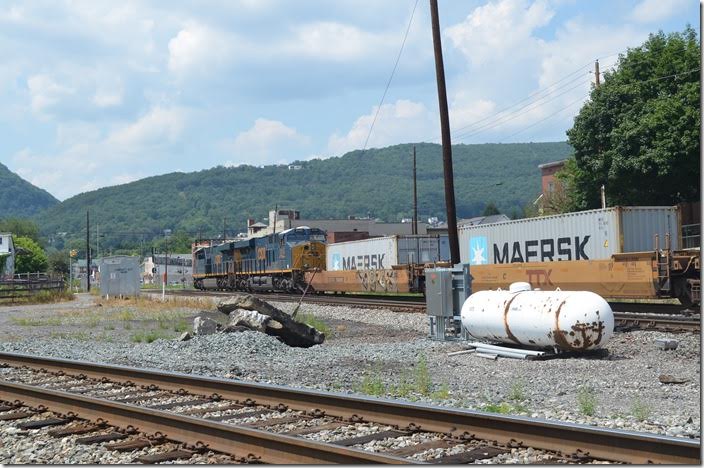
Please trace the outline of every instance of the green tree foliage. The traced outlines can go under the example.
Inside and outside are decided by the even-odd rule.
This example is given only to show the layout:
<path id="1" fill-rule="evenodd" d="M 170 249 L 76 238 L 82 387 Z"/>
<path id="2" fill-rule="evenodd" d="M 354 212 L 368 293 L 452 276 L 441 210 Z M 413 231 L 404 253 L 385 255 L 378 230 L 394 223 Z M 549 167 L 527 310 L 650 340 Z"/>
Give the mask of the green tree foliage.
<path id="1" fill-rule="evenodd" d="M 46 272 L 48 265 L 47 255 L 37 242 L 27 237 L 13 237 L 14 244 L 19 253 L 16 256 L 15 273 L 25 273 Z"/>
<path id="2" fill-rule="evenodd" d="M 31 184 L 9 170 L 7 167 L 0 163 L 0 204 L 2 217 L 26 217 L 31 216 L 47 208 L 59 203 L 59 201 L 47 192 Z"/>
<path id="3" fill-rule="evenodd" d="M 100 252 L 136 251 L 148 253 L 153 240 L 157 249 L 161 249 L 165 229 L 172 229 L 173 252 L 189 252 L 190 241 L 198 237 L 217 237 L 222 235 L 224 219 L 229 235 L 245 230 L 247 217 L 262 221 L 274 207 L 299 209 L 303 218 L 345 218 L 350 215 L 375 217 L 389 222 L 412 216 L 412 143 L 383 148 L 349 152 L 342 157 L 296 162 L 302 169 L 292 171 L 285 165 L 259 167 L 243 166 L 231 168 L 219 167 L 192 173 L 172 173 L 81 194 L 66 200 L 36 217 L 47 237 L 63 232 L 67 233 L 64 246 L 76 245 L 83 252 L 86 210 L 90 210 L 92 225 L 100 224 Z M 457 213 L 462 218 L 478 216 L 491 199 L 502 212 L 514 212 L 536 197 L 540 190 L 540 164 L 565 158 L 573 151 L 565 142 L 551 143 L 453 145 L 453 156 Z M 417 145 L 419 218 L 424 220 L 433 215 L 445 220 L 444 188 L 441 147 L 435 144 L 422 143 Z M 182 234 L 188 241 L 178 241 Z"/>
<path id="4" fill-rule="evenodd" d="M 494 202 L 489 202 L 485 207 L 482 213 L 482 216 L 488 216 L 500 214 L 500 212 Z"/>
<path id="5" fill-rule="evenodd" d="M 50 272 L 62 275 L 69 275 L 69 252 L 65 250 L 59 251 L 60 250 L 55 250 L 48 253 L 47 257 L 48 259 L 48 268 Z"/>
<path id="6" fill-rule="evenodd" d="M 41 244 L 39 227 L 34 221 L 28 219 L 16 218 L 15 217 L 0 220 L 0 232 L 7 232 L 12 234 L 17 237 L 27 237 L 33 240 L 39 244 Z"/>
<path id="7" fill-rule="evenodd" d="M 699 199 L 700 169 L 699 159 L 700 95 L 700 49 L 696 32 L 689 26 L 682 33 L 652 34 L 644 44 L 620 56 L 616 70 L 605 74 L 602 86 L 592 90 L 590 101 L 580 110 L 573 127 L 567 133 L 569 142 L 574 149 L 576 168 L 571 176 L 574 192 L 571 196 L 571 203 L 581 209 L 600 207 L 600 185 L 605 184 L 608 205 L 666 205 Z"/>

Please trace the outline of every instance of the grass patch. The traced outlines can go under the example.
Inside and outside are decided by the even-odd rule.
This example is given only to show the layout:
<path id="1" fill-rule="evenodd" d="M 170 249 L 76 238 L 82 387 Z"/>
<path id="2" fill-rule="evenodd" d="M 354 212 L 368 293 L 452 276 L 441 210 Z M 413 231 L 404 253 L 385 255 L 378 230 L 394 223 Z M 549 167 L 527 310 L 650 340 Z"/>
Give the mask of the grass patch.
<path id="1" fill-rule="evenodd" d="M 73 301 L 74 297 L 74 294 L 68 290 L 46 290 L 44 291 L 39 291 L 34 294 L 30 294 L 19 297 L 4 299 L 0 299 L 0 304 L 41 304 Z"/>
<path id="2" fill-rule="evenodd" d="M 331 336 L 331 330 L 327 323 L 317 317 L 311 313 L 298 313 L 296 319 L 299 323 L 303 323 L 314 328 L 320 332 L 325 334 L 326 338 L 327 337 Z"/>
<path id="3" fill-rule="evenodd" d="M 194 298 L 168 297 L 163 302 L 158 297 L 143 296 L 122 298 L 117 298 L 113 297 L 109 299 L 101 298 L 98 303 L 106 307 L 126 307 L 130 309 L 145 313 L 156 313 L 166 311 L 172 311 L 176 308 L 201 309 L 205 308 L 208 309 L 213 307 L 214 303 L 212 299 L 208 298 Z"/>
<path id="4" fill-rule="evenodd" d="M 151 343 L 159 339 L 171 339 L 172 335 L 159 330 L 148 330 L 146 331 L 141 331 L 136 333 L 131 336 L 131 341 L 138 343 L 144 342 L 145 343 Z"/>
<path id="5" fill-rule="evenodd" d="M 13 324 L 20 326 L 29 326 L 33 327 L 38 326 L 57 326 L 62 324 L 61 319 L 55 317 L 43 319 L 39 318 L 23 317 L 11 317 L 10 320 Z"/>
<path id="6" fill-rule="evenodd" d="M 631 407 L 631 413 L 638 421 L 642 422 L 649 418 L 652 412 L 652 410 L 650 406 L 643 402 L 638 398 L 636 398 Z"/>
<path id="7" fill-rule="evenodd" d="M 379 365 L 375 366 L 374 368 L 364 372 L 361 383 L 352 387 L 357 392 L 373 396 L 390 396 L 415 400 L 420 396 L 424 396 L 439 400 L 443 400 L 449 398 L 449 386 L 445 383 L 438 385 L 433 382 L 429 372 L 426 356 L 421 354 L 418 358 L 413 370 L 402 372 L 397 383 L 387 385 L 383 377 L 384 373 Z"/>
<path id="8" fill-rule="evenodd" d="M 488 403 L 482 406 L 481 409 L 486 412 L 502 414 L 511 414 L 513 411 L 513 406 L 506 402 L 502 402 L 500 403 Z"/>
<path id="9" fill-rule="evenodd" d="M 591 387 L 582 386 L 578 389 L 577 396 L 577 402 L 579 409 L 581 413 L 587 416 L 593 416 L 596 412 L 598 401 L 597 397 L 594 391 Z"/>
<path id="10" fill-rule="evenodd" d="M 174 326 L 174 331 L 178 333 L 182 333 L 189 330 L 190 329 L 190 325 L 189 324 L 186 320 L 182 319 L 181 318 Z"/>

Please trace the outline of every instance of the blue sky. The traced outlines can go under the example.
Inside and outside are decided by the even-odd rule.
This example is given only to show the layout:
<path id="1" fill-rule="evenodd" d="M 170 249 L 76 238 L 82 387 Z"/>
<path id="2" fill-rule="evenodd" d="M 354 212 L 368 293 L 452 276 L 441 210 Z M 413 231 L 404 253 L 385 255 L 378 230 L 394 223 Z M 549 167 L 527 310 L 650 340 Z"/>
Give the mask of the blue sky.
<path id="1" fill-rule="evenodd" d="M 363 147 L 416 0 L 340 0 L 82 1 L 2 1 L 0 6 L 0 160 L 19 175 L 61 199 L 93 189 L 175 171 L 193 171 L 217 166 L 280 164 L 296 160 L 338 156 Z M 563 140 L 593 81 L 593 61 L 599 57 L 602 71 L 615 63 L 618 53 L 642 43 L 652 31 L 682 31 L 687 23 L 699 28 L 698 2 L 690 0 L 624 0 L 620 1 L 532 0 L 439 1 L 453 143 L 471 143 Z M 399 65 L 367 146 L 380 147 L 405 142 L 438 141 L 439 127 L 428 1 L 419 0 Z M 503 114 L 497 112 L 522 100 Z"/>

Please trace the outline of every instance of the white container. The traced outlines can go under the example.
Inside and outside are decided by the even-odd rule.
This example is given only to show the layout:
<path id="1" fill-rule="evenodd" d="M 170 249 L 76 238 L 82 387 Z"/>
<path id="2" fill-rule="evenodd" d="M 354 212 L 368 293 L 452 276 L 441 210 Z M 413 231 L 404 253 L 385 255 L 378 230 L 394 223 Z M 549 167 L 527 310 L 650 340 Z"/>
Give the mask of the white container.
<path id="1" fill-rule="evenodd" d="M 326 250 L 326 259 L 327 269 L 331 271 L 348 270 L 365 270 L 390 269 L 394 266 L 412 263 L 430 263 L 447 260 L 446 246 L 447 236 L 417 235 L 419 236 L 389 236 L 338 243 L 328 244 Z"/>
<path id="2" fill-rule="evenodd" d="M 602 348 L 613 336 L 614 320 L 613 312 L 607 302 L 597 294 L 585 291 L 537 291 L 523 290 L 515 292 L 498 290 L 476 292 L 467 299 L 461 308 L 461 320 L 463 326 L 471 336 L 477 339 L 519 345 L 523 347 L 540 349 L 555 348 L 564 351 L 584 351 Z"/>
<path id="3" fill-rule="evenodd" d="M 680 246 L 681 226 L 678 207 L 615 207 L 473 226 L 463 226 L 458 229 L 461 261 L 472 265 L 527 262 L 609 259 L 613 254 L 655 250 L 654 240 L 656 233 L 659 237 L 659 249 L 666 248 L 666 234 L 670 234 L 670 247 L 677 250 Z"/>

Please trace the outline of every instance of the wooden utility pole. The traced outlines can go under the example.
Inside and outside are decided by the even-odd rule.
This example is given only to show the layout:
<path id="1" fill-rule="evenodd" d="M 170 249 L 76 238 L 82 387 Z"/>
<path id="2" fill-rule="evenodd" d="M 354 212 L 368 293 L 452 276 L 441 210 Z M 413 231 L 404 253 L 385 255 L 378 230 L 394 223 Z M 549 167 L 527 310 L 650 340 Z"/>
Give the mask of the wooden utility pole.
<path id="1" fill-rule="evenodd" d="M 597 89 L 600 85 L 600 74 L 598 58 L 595 62 L 595 86 Z"/>
<path id="2" fill-rule="evenodd" d="M 452 265 L 460 264 L 460 259 L 454 191 L 454 186 L 449 118 L 441 40 L 439 22 L 438 4 L 436 0 L 430 0 L 432 29 L 434 49 L 439 106 L 444 174 L 445 196 L 450 253 Z"/>
<path id="3" fill-rule="evenodd" d="M 416 165 L 416 147 L 414 144 L 413 151 L 413 209 L 412 232 L 413 236 L 418 234 L 418 230 L 417 201 L 417 188 Z"/>
<path id="4" fill-rule="evenodd" d="M 90 292 L 91 286 L 90 276 L 91 272 L 91 263 L 90 240 L 90 232 L 89 215 L 89 211 L 86 211 L 86 286 L 87 292 Z"/>

